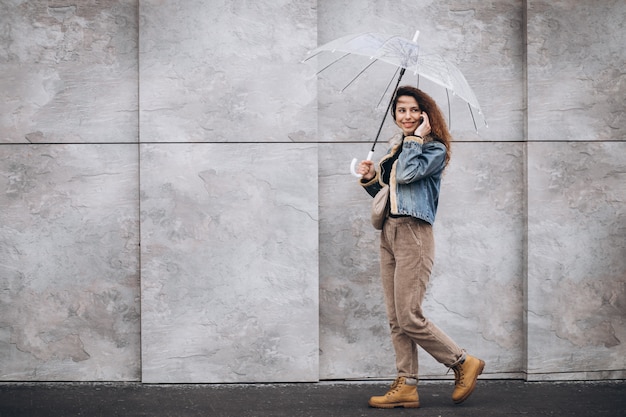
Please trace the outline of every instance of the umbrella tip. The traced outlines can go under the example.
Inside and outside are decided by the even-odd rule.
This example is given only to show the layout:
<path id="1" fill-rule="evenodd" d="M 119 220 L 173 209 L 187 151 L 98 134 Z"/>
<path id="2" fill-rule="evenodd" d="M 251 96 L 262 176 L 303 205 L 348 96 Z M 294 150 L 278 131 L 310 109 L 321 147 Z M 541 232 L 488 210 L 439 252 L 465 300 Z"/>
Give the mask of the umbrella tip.
<path id="1" fill-rule="evenodd" d="M 412 40 L 414 43 L 418 41 L 417 40 L 419 36 L 420 31 L 418 30 L 417 29 L 414 35 Z"/>

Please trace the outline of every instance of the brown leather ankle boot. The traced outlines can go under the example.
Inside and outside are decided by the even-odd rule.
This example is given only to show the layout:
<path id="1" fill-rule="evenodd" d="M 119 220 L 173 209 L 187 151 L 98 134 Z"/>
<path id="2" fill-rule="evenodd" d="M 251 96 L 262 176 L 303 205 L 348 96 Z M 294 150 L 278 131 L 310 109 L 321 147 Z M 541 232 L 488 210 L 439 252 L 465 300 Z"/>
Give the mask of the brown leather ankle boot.
<path id="1" fill-rule="evenodd" d="M 455 374 L 455 388 L 452 395 L 453 401 L 458 404 L 466 400 L 471 395 L 475 388 L 477 378 L 482 372 L 486 362 L 467 354 L 464 362 L 455 366 L 452 368 Z"/>
<path id="2" fill-rule="evenodd" d="M 371 407 L 382 408 L 392 408 L 396 407 L 413 408 L 418 408 L 420 405 L 416 385 L 406 385 L 406 377 L 398 377 L 391 386 L 388 392 L 383 396 L 372 396 L 368 402 Z"/>

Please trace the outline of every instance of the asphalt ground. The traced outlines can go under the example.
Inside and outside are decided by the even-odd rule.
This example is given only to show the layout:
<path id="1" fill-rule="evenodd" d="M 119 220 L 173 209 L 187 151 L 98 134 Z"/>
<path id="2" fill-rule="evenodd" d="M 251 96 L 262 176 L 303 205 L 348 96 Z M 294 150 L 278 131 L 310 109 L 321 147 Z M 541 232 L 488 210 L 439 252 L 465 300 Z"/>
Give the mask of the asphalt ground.
<path id="1" fill-rule="evenodd" d="M 282 384 L 178 384 L 172 385 L 129 383 L 0 383 L 0 417 L 27 416 L 63 417 L 84 416 L 92 417 L 141 416 L 159 417 L 163 416 L 182 417 L 192 416 L 261 417 L 265 416 L 288 417 L 380 416 L 487 417 L 524 416 L 529 417 L 556 416 L 626 417 L 626 381 L 580 382 L 559 383 L 555 382 L 529 382 L 510 380 L 479 380 L 476 390 L 468 400 L 456 406 L 450 398 L 453 386 L 453 381 L 420 381 L 419 390 L 421 407 L 417 409 L 398 408 L 387 410 L 370 408 L 366 402 L 371 395 L 383 395 L 387 390 L 391 381 L 363 382 L 333 382 Z"/>

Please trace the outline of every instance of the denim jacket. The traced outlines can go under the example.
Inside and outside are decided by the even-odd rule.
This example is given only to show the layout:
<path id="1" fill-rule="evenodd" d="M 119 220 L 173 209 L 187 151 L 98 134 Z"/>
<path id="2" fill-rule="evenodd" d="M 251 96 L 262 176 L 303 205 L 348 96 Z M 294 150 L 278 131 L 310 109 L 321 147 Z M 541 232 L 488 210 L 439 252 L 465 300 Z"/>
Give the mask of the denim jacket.
<path id="1" fill-rule="evenodd" d="M 386 173 L 389 172 L 390 199 L 389 204 L 391 215 L 408 215 L 425 221 L 430 224 L 434 223 L 437 210 L 442 176 L 446 162 L 446 148 L 441 142 L 433 140 L 432 136 L 427 136 L 422 145 L 415 136 L 409 136 L 404 138 L 403 142 L 392 147 L 379 163 L 379 167 L 374 178 L 365 182 L 362 179 L 360 183 L 371 196 L 375 196 L 385 183 L 383 179 L 387 177 Z M 395 158 L 402 146 L 400 154 Z"/>

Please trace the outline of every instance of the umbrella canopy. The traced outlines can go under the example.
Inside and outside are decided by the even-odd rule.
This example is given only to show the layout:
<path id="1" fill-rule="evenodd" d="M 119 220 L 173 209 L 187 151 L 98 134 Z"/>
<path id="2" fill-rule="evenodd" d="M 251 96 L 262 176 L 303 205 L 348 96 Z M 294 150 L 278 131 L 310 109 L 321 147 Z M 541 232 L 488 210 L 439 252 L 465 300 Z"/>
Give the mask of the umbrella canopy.
<path id="1" fill-rule="evenodd" d="M 466 102 L 480 112 L 480 106 L 474 93 L 464 76 L 456 66 L 439 54 L 427 51 L 416 42 L 419 31 L 412 40 L 397 36 L 388 35 L 377 33 L 366 33 L 355 35 L 349 35 L 329 42 L 309 52 L 307 60 L 325 51 L 334 52 L 344 52 L 344 55 L 335 60 L 317 73 L 322 72 L 340 60 L 351 54 L 369 57 L 373 61 L 357 75 L 349 84 L 355 80 L 366 70 L 377 61 L 382 61 L 407 70 L 423 77 L 443 87 Z"/>
<path id="2" fill-rule="evenodd" d="M 482 115 L 482 111 L 475 95 L 461 71 L 453 64 L 441 55 L 424 50 L 417 42 L 418 30 L 412 40 L 398 36 L 370 32 L 345 36 L 322 45 L 309 52 L 306 61 L 324 52 L 342 52 L 340 56 L 318 71 L 318 74 L 324 71 L 351 55 L 356 55 L 369 57 L 371 62 L 366 66 L 344 87 L 342 91 L 346 89 L 373 65 L 380 60 L 396 67 L 395 77 L 399 73 L 396 84 L 396 90 L 406 70 L 427 79 L 445 89 L 448 101 L 448 124 L 451 120 L 450 101 L 450 93 L 464 100 L 468 106 L 476 130 L 477 128 L 473 108 Z M 386 117 L 392 103 L 393 96 L 390 101 L 367 159 L 370 161 Z M 356 162 L 355 158 L 351 167 L 353 175 Z M 387 86 L 384 95 L 392 83 L 393 79 Z"/>

